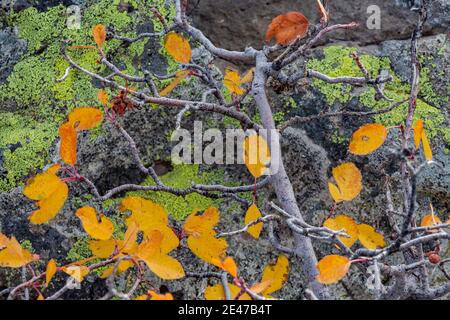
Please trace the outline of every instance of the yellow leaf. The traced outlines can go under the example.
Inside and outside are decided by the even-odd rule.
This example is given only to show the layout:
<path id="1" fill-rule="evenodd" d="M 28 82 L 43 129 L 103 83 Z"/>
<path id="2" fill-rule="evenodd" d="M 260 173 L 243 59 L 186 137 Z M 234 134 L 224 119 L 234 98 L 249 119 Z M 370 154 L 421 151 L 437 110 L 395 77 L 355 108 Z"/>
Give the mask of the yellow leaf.
<path id="1" fill-rule="evenodd" d="M 320 260 L 317 266 L 319 273 L 317 277 L 317 281 L 323 284 L 332 284 L 337 282 L 346 276 L 347 273 L 351 264 L 349 259 L 346 257 L 335 255 L 329 255 Z"/>
<path id="2" fill-rule="evenodd" d="M 255 204 L 252 204 L 247 211 L 245 217 L 244 223 L 247 225 L 252 222 L 257 220 L 262 217 L 261 213 L 258 208 Z M 258 239 L 262 230 L 263 226 L 263 225 L 262 221 L 248 228 L 247 232 L 253 237 L 256 239 Z"/>
<path id="3" fill-rule="evenodd" d="M 421 221 L 421 227 L 429 227 L 443 224 L 440 218 L 437 216 L 433 214 L 429 214 L 425 216 L 424 216 Z M 434 230 L 428 230 L 427 232 L 431 233 L 435 233 L 440 231 L 437 229 L 432 229 Z"/>
<path id="4" fill-rule="evenodd" d="M 226 300 L 225 293 L 223 286 L 221 284 L 217 284 L 212 286 L 208 286 L 205 290 L 204 295 L 206 300 Z M 237 286 L 233 284 L 228 284 L 229 289 L 230 289 L 232 300 L 234 300 L 241 291 L 241 289 Z M 246 293 L 245 293 L 240 296 L 238 300 L 252 300 L 250 296 Z"/>
<path id="5" fill-rule="evenodd" d="M 431 148 L 425 131 L 424 129 L 422 132 L 422 143 L 425 157 L 427 161 L 431 161 L 433 160 L 433 156 Z"/>
<path id="6" fill-rule="evenodd" d="M 176 61 L 183 64 L 187 64 L 191 61 L 192 51 L 189 42 L 182 36 L 174 32 L 169 32 L 171 33 L 167 34 L 164 40 L 164 44 L 165 48 L 171 57 Z"/>
<path id="7" fill-rule="evenodd" d="M 44 296 L 40 293 L 39 294 L 37 300 L 40 301 L 41 301 L 45 300 Z"/>
<path id="8" fill-rule="evenodd" d="M 31 253 L 27 250 L 22 248 L 21 246 L 14 236 L 10 239 L 6 238 L 6 239 L 3 238 L 2 240 L 4 247 L 0 252 L 0 267 L 4 267 L 17 268 L 24 266 L 33 261 L 36 260 Z"/>
<path id="9" fill-rule="evenodd" d="M 56 260 L 52 259 L 48 262 L 46 269 L 46 285 L 44 286 L 48 287 L 49 284 L 55 274 L 57 270 Z"/>
<path id="10" fill-rule="evenodd" d="M 253 134 L 245 138 L 243 148 L 244 158 L 244 162 L 252 175 L 257 178 L 267 173 L 270 160 L 270 151 L 267 143 L 265 139 L 261 136 L 257 134 Z"/>
<path id="11" fill-rule="evenodd" d="M 173 79 L 171 83 L 160 92 L 160 96 L 162 97 L 166 96 L 176 88 L 184 79 L 190 75 L 191 71 L 189 70 L 181 70 L 176 73 L 176 77 Z"/>
<path id="12" fill-rule="evenodd" d="M 124 272 L 130 268 L 134 265 L 133 261 L 129 260 L 121 260 L 118 265 L 116 271 L 116 275 L 118 275 Z M 115 267 L 113 266 L 111 266 L 104 270 L 100 277 L 103 279 L 105 279 L 109 277 L 113 272 Z"/>
<path id="13" fill-rule="evenodd" d="M 349 146 L 349 150 L 352 154 L 361 155 L 366 155 L 371 153 L 380 147 L 386 140 L 388 131 L 386 127 L 380 124 L 368 124 L 361 127 L 356 131 L 354 132 Z"/>
<path id="14" fill-rule="evenodd" d="M 252 285 L 250 288 L 251 291 L 257 294 L 263 293 L 270 285 L 273 281 L 273 279 L 269 280 L 267 280 L 263 282 L 259 282 Z"/>
<path id="15" fill-rule="evenodd" d="M 235 278 L 237 277 L 237 266 L 233 258 L 231 257 L 226 257 L 222 262 L 220 259 L 213 257 L 211 263 L 212 261 L 212 264 L 218 267 L 227 272 Z"/>
<path id="16" fill-rule="evenodd" d="M 128 254 L 132 254 L 136 252 L 137 250 L 137 239 L 138 233 L 139 231 L 138 226 L 135 222 L 131 222 L 128 226 L 124 236 L 124 240 L 120 243 L 119 247 L 119 251 Z M 173 244 L 174 247 L 178 246 L 178 241 L 177 244 Z"/>
<path id="17" fill-rule="evenodd" d="M 6 247 L 8 242 L 8 238 L 4 235 L 1 232 L 0 234 L 0 249 L 2 249 Z"/>
<path id="18" fill-rule="evenodd" d="M 268 264 L 264 269 L 262 277 L 261 283 L 270 282 L 270 283 L 267 287 L 263 292 L 264 296 L 270 294 L 282 288 L 286 282 L 288 278 L 289 272 L 289 262 L 286 256 L 280 255 L 277 260 L 275 264 Z"/>
<path id="19" fill-rule="evenodd" d="M 84 266 L 71 265 L 71 266 L 66 267 L 62 267 L 61 269 L 70 276 L 74 279 L 80 284 L 89 273 L 90 271 L 88 267 Z"/>
<path id="20" fill-rule="evenodd" d="M 343 215 L 339 215 L 334 218 L 329 218 L 324 222 L 324 226 L 332 230 L 336 231 L 343 230 L 346 234 L 350 236 L 350 238 L 345 237 L 341 236 L 337 238 L 345 245 L 345 246 L 349 248 L 358 240 L 358 236 L 359 232 L 357 223 L 351 218 Z"/>
<path id="21" fill-rule="evenodd" d="M 78 107 L 72 111 L 69 115 L 68 119 L 69 119 L 68 123 L 70 123 L 75 129 L 79 131 L 92 129 L 98 126 L 102 122 L 103 118 L 103 114 L 101 110 L 97 108 L 93 107 Z"/>
<path id="22" fill-rule="evenodd" d="M 105 106 L 107 106 L 109 104 L 109 100 L 108 93 L 104 90 L 99 90 L 97 93 L 98 100 Z"/>
<path id="23" fill-rule="evenodd" d="M 101 24 L 98 24 L 93 27 L 92 32 L 93 37 L 98 47 L 102 48 L 106 39 L 106 28 L 105 26 Z"/>
<path id="24" fill-rule="evenodd" d="M 164 240 L 164 234 L 157 230 L 153 230 L 145 240 L 138 246 L 137 257 L 145 262 L 150 270 L 162 279 L 169 280 L 183 278 L 185 274 L 183 267 L 176 259 L 167 255 L 172 250 L 176 248 L 163 248 L 162 244 Z"/>
<path id="25" fill-rule="evenodd" d="M 193 212 L 186 220 L 184 226 L 184 230 L 188 236 L 187 243 L 192 252 L 201 259 L 209 263 L 212 263 L 212 259 L 215 258 L 221 260 L 225 255 L 228 246 L 225 240 L 216 238 L 216 233 L 212 228 L 218 223 L 219 213 L 216 208 L 208 208 L 199 216 L 197 212 Z"/>
<path id="26" fill-rule="evenodd" d="M 51 174 L 56 175 L 59 171 L 61 167 L 61 165 L 57 164 L 56 164 L 52 165 L 52 166 L 48 168 L 46 172 Z M 35 200 L 37 200 L 36 198 Z"/>
<path id="27" fill-rule="evenodd" d="M 360 224 L 359 226 L 358 224 L 358 229 L 359 233 L 358 238 L 361 243 L 365 248 L 373 250 L 379 248 L 383 248 L 385 245 L 385 241 L 383 235 L 382 235 L 375 230 L 372 226 L 365 224 Z"/>
<path id="28" fill-rule="evenodd" d="M 332 183 L 330 182 L 328 182 L 328 185 L 329 191 L 333 199 L 336 203 L 342 202 L 343 201 L 343 197 L 338 187 Z"/>
<path id="29" fill-rule="evenodd" d="M 361 173 L 357 167 L 352 163 L 344 163 L 332 169 L 332 173 L 335 180 L 337 184 L 337 188 L 336 186 L 330 187 L 331 184 L 329 183 L 330 192 L 333 198 L 336 202 L 353 200 L 360 193 L 362 189 L 362 177 Z M 339 191 L 339 198 L 336 193 Z"/>
<path id="30" fill-rule="evenodd" d="M 29 180 L 23 191 L 24 195 L 33 200 L 41 200 L 50 196 L 60 185 L 61 181 L 59 177 L 52 173 L 48 172 L 38 174 Z"/>
<path id="31" fill-rule="evenodd" d="M 225 71 L 224 82 L 225 87 L 233 94 L 241 95 L 245 93 L 245 89 L 241 88 L 241 84 L 242 84 L 240 76 L 238 72 L 229 68 L 228 67 Z"/>
<path id="32" fill-rule="evenodd" d="M 36 203 L 39 209 L 33 212 L 28 218 L 32 224 L 41 224 L 45 223 L 54 218 L 63 207 L 68 196 L 68 187 L 64 182 L 60 181 L 59 186 L 49 197 L 41 200 Z"/>
<path id="33" fill-rule="evenodd" d="M 89 241 L 89 248 L 94 256 L 104 259 L 108 258 L 114 253 L 116 246 L 118 247 L 120 242 L 113 239 L 108 239 L 110 240 L 93 240 Z"/>
<path id="34" fill-rule="evenodd" d="M 150 290 L 149 289 L 148 294 L 151 297 L 150 300 L 174 300 L 173 296 L 171 293 L 159 294 L 157 292 Z"/>
<path id="35" fill-rule="evenodd" d="M 73 166 L 77 160 L 77 134 L 72 124 L 67 122 L 61 125 L 59 129 L 59 134 L 61 142 L 60 149 L 60 156 L 63 161 L 68 164 Z"/>
<path id="36" fill-rule="evenodd" d="M 420 142 L 422 138 L 422 134 L 424 125 L 423 120 L 419 119 L 416 123 L 414 127 L 414 142 L 416 149 L 418 149 L 420 145 Z"/>
<path id="37" fill-rule="evenodd" d="M 253 81 L 254 74 L 255 70 L 255 67 L 253 67 L 241 78 L 240 83 L 243 84 L 248 83 Z"/>
<path id="38" fill-rule="evenodd" d="M 108 240 L 112 235 L 114 228 L 113 223 L 107 218 L 103 215 L 100 215 L 100 222 L 97 217 L 97 213 L 95 209 L 89 206 L 86 206 L 81 208 L 76 211 L 76 215 L 81 221 L 84 229 L 92 238 L 102 240 Z"/>

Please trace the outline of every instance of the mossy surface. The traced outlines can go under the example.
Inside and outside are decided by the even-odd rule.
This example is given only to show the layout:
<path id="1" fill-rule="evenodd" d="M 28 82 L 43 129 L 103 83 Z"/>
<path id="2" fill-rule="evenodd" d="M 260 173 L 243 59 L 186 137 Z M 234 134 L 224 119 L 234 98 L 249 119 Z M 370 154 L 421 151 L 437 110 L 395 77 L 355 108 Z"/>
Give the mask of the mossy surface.
<path id="1" fill-rule="evenodd" d="M 415 115 L 415 119 L 423 119 L 428 133 L 431 139 L 442 138 L 445 143 L 450 143 L 450 135 L 449 130 L 445 125 L 446 121 L 445 116 L 439 108 L 439 106 L 448 101 L 448 97 L 441 97 L 434 92 L 432 85 L 429 79 L 429 70 L 423 67 L 420 82 L 420 92 Z M 357 49 L 338 46 L 329 46 L 324 49 L 324 59 L 312 59 L 307 62 L 307 67 L 318 71 L 333 77 L 344 76 L 362 77 L 363 75 L 353 60 L 351 54 Z M 379 110 L 390 106 L 391 102 L 384 100 L 376 100 L 374 87 L 366 87 L 360 92 L 354 93 L 351 86 L 343 84 L 328 84 L 323 81 L 318 79 L 313 79 L 313 86 L 324 95 L 328 104 L 332 105 L 336 103 L 347 104 L 354 96 L 358 96 L 362 105 L 373 110 Z M 360 57 L 362 62 L 368 70 L 372 78 L 376 78 L 381 70 L 387 70 L 394 80 L 386 84 L 384 92 L 389 97 L 397 101 L 401 101 L 408 98 L 410 90 L 410 86 L 403 82 L 399 78 L 392 69 L 390 60 L 386 57 L 379 57 L 363 54 Z M 407 102 L 393 111 L 373 117 L 376 122 L 391 126 L 400 124 L 404 122 L 407 114 Z"/>
<path id="2" fill-rule="evenodd" d="M 121 9 L 118 0 L 87 1 L 86 7 L 82 7 L 81 29 L 69 29 L 66 25 L 67 16 L 65 7 L 61 5 L 50 8 L 44 12 L 39 12 L 34 8 L 29 8 L 18 13 L 12 13 L 7 17 L 11 27 L 18 27 L 19 37 L 27 41 L 27 50 L 4 83 L 0 85 L 0 150 L 4 149 L 0 166 L 2 174 L 0 178 L 0 191 L 7 191 L 23 183 L 28 175 L 40 169 L 50 161 L 50 150 L 57 137 L 58 126 L 73 108 L 79 106 L 99 106 L 96 95 L 98 89 L 89 77 L 75 70 L 71 70 L 64 81 L 56 81 L 64 75 L 68 65 L 60 53 L 61 42 L 67 39 L 74 45 L 94 45 L 91 32 L 93 26 L 100 23 L 113 27 L 120 34 L 131 37 L 135 36 L 137 27 L 152 18 L 153 28 L 157 31 L 162 29 L 161 23 L 153 19 L 150 7 L 155 5 L 170 22 L 175 10 L 166 4 L 165 0 L 151 0 L 127 1 L 134 9 L 131 13 Z M 107 40 L 104 51 L 122 66 L 124 72 L 130 74 L 139 74 L 135 64 L 136 60 L 143 52 L 147 40 L 134 43 L 126 48 L 116 40 Z M 102 74 L 107 72 L 102 65 L 97 64 L 98 57 L 95 50 L 69 50 L 69 56 L 86 69 Z"/>

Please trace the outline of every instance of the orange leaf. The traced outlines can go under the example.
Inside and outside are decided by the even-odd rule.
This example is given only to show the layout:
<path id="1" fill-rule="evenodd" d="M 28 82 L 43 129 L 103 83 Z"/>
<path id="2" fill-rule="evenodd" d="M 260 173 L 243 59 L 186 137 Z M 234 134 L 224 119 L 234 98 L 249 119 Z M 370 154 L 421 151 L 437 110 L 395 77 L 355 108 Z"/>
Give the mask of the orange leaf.
<path id="1" fill-rule="evenodd" d="M 258 208 L 255 204 L 252 204 L 247 211 L 245 217 L 244 221 L 245 225 L 247 225 L 252 222 L 257 220 L 262 217 L 261 213 Z M 250 235 L 256 239 L 258 239 L 262 230 L 263 226 L 263 222 L 260 222 L 249 227 L 247 231 Z"/>
<path id="2" fill-rule="evenodd" d="M 424 129 L 422 132 L 422 143 L 425 157 L 427 161 L 431 161 L 433 160 L 433 156 L 431 148 L 425 131 Z"/>
<path id="3" fill-rule="evenodd" d="M 244 162 L 252 175 L 257 178 L 267 173 L 270 160 L 270 151 L 267 143 L 265 139 L 261 136 L 257 134 L 252 134 L 245 138 L 243 148 L 243 152 Z"/>
<path id="4" fill-rule="evenodd" d="M 58 176 L 48 171 L 43 173 L 38 174 L 34 177 L 29 180 L 23 191 L 23 194 L 30 199 L 35 200 L 41 200 L 50 196 L 60 185 L 61 181 Z"/>
<path id="5" fill-rule="evenodd" d="M 228 67 L 225 71 L 224 82 L 225 87 L 233 94 L 241 95 L 245 93 L 245 89 L 241 88 L 241 84 L 242 84 L 240 76 L 238 72 L 229 68 Z"/>
<path id="6" fill-rule="evenodd" d="M 162 246 L 164 238 L 163 233 L 157 230 L 153 230 L 145 240 L 138 246 L 137 257 L 145 262 L 149 269 L 156 275 L 162 279 L 169 280 L 183 278 L 185 274 L 183 267 L 175 258 L 168 256 L 168 253 L 176 248 L 174 247 L 170 248 Z"/>
<path id="7" fill-rule="evenodd" d="M 100 215 L 100 222 L 97 217 L 97 213 L 95 209 L 89 206 L 86 206 L 81 208 L 76 211 L 76 216 L 80 219 L 85 230 L 92 238 L 102 240 L 108 240 L 112 235 L 114 227 L 111 221 L 103 215 Z"/>
<path id="8" fill-rule="evenodd" d="M 235 262 L 233 258 L 231 257 L 226 257 L 222 262 L 220 259 L 213 257 L 211 263 L 214 265 L 218 267 L 227 272 L 235 278 L 237 277 L 237 267 Z"/>
<path id="9" fill-rule="evenodd" d="M 103 114 L 101 110 L 97 108 L 91 107 L 80 107 L 74 109 L 69 115 L 69 119 L 68 123 L 70 123 L 77 131 L 88 130 L 92 129 L 96 127 L 100 124 L 103 119 Z"/>
<path id="10" fill-rule="evenodd" d="M 94 26 L 92 30 L 92 33 L 94 40 L 98 47 L 102 48 L 106 39 L 106 28 L 105 26 L 101 24 L 98 24 Z"/>
<path id="11" fill-rule="evenodd" d="M 72 124 L 67 122 L 60 126 L 59 131 L 59 135 L 61 140 L 60 151 L 60 156 L 63 161 L 68 164 L 73 166 L 77 160 L 77 134 Z"/>
<path id="12" fill-rule="evenodd" d="M 171 33 L 167 34 L 164 40 L 164 45 L 167 51 L 174 60 L 180 63 L 184 64 L 188 64 L 191 60 L 192 54 L 191 48 L 189 42 L 181 35 L 174 32 L 169 32 Z"/>
<path id="13" fill-rule="evenodd" d="M 105 106 L 107 106 L 109 103 L 109 98 L 108 93 L 104 90 L 99 90 L 97 93 L 97 97 L 100 102 Z"/>
<path id="14" fill-rule="evenodd" d="M 262 277 L 261 283 L 269 282 L 269 284 L 263 292 L 264 295 L 267 295 L 279 290 L 283 287 L 287 280 L 289 275 L 289 261 L 286 256 L 280 255 L 277 259 L 276 263 L 272 264 L 268 264 L 264 269 Z"/>
<path id="15" fill-rule="evenodd" d="M 419 148 L 422 137 L 422 134 L 424 126 L 423 120 L 419 119 L 416 123 L 414 127 L 414 143 L 417 150 Z"/>
<path id="16" fill-rule="evenodd" d="M 59 186 L 49 197 L 41 200 L 36 203 L 39 209 L 33 212 L 28 218 L 32 224 L 42 224 L 54 218 L 63 207 L 68 196 L 68 187 L 64 182 L 60 181 Z"/>
<path id="17" fill-rule="evenodd" d="M 294 41 L 299 38 L 304 38 L 308 32 L 309 24 L 308 20 L 302 13 L 298 12 L 289 12 L 284 15 L 280 15 L 274 18 L 268 27 L 266 34 L 266 41 L 268 42 L 275 37 L 276 43 L 282 45 L 288 45 Z"/>
<path id="18" fill-rule="evenodd" d="M 6 238 L 2 238 L 2 240 L 4 247 L 0 252 L 0 267 L 4 267 L 17 268 L 24 266 L 33 261 L 37 259 L 27 250 L 22 248 L 21 246 L 14 236 L 10 239 Z"/>
<path id="19" fill-rule="evenodd" d="M 325 284 L 332 284 L 337 282 L 346 276 L 347 273 L 351 264 L 349 259 L 346 257 L 335 255 L 326 256 L 318 262 L 317 267 L 319 274 L 316 278 L 320 283 Z"/>
<path id="20" fill-rule="evenodd" d="M 358 226 L 355 221 L 351 218 L 343 215 L 339 215 L 334 218 L 329 218 L 324 222 L 324 226 L 332 230 L 336 231 L 343 230 L 346 234 L 350 236 L 350 238 L 345 237 L 341 236 L 337 238 L 349 249 L 358 239 L 359 230 L 358 232 Z"/>
<path id="21" fill-rule="evenodd" d="M 359 230 L 358 238 L 361 243 L 365 248 L 373 250 L 379 248 L 383 248 L 385 245 L 385 241 L 383 235 L 377 232 L 372 226 L 366 224 L 362 224 L 358 225 L 358 232 Z"/>
<path id="22" fill-rule="evenodd" d="M 149 289 L 148 294 L 151 297 L 150 300 L 174 300 L 173 295 L 171 293 L 159 294 L 154 291 L 150 290 Z"/>
<path id="23" fill-rule="evenodd" d="M 357 167 L 352 163 L 344 163 L 332 169 L 332 173 L 335 180 L 337 184 L 337 187 L 331 183 L 329 183 L 330 192 L 335 202 L 349 201 L 354 199 L 361 192 L 362 188 L 362 177 L 361 173 Z"/>
<path id="24" fill-rule="evenodd" d="M 56 260 L 52 259 L 48 262 L 46 269 L 46 285 L 44 286 L 48 287 L 49 284 L 55 274 L 57 270 Z"/>
<path id="25" fill-rule="evenodd" d="M 165 96 L 166 96 L 175 89 L 175 87 L 179 85 L 179 83 L 189 76 L 191 71 L 189 70 L 181 70 L 183 71 L 178 71 L 176 74 L 176 76 L 168 86 L 163 89 L 160 93 L 160 96 L 164 97 Z"/>
<path id="26" fill-rule="evenodd" d="M 424 216 L 421 221 L 421 227 L 429 227 L 443 224 L 440 218 L 437 216 L 433 214 L 429 214 L 425 216 Z M 440 231 L 437 229 L 432 229 L 434 230 L 428 230 L 427 232 L 431 233 L 435 233 Z"/>
<path id="27" fill-rule="evenodd" d="M 205 289 L 204 296 L 206 300 L 226 300 L 224 289 L 222 285 L 223 284 L 215 284 L 217 285 L 209 286 Z M 233 300 L 236 298 L 241 291 L 241 290 L 237 285 L 227 283 L 230 290 L 232 299 Z M 239 300 L 252 300 L 250 296 L 246 293 L 243 293 L 239 298 Z"/>
<path id="28" fill-rule="evenodd" d="M 198 214 L 196 211 L 189 215 L 184 224 L 184 230 L 188 236 L 187 243 L 192 252 L 201 259 L 211 264 L 214 258 L 221 260 L 225 255 L 228 245 L 224 239 L 220 238 L 221 239 L 216 238 L 216 233 L 213 229 L 218 222 L 219 218 L 219 211 L 215 208 L 207 208 L 203 214 Z"/>
<path id="29" fill-rule="evenodd" d="M 361 127 L 356 131 L 354 132 L 349 146 L 349 150 L 352 154 L 361 155 L 366 155 L 371 153 L 380 147 L 386 140 L 388 131 L 384 125 L 378 124 L 368 124 Z"/>

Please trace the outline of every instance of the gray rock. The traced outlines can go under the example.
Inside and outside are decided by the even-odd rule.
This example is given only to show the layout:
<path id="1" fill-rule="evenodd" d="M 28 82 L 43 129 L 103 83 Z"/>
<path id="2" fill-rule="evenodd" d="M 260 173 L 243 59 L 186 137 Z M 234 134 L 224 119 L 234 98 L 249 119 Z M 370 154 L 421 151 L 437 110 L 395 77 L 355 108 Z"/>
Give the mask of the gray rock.
<path id="1" fill-rule="evenodd" d="M 16 29 L 7 28 L 0 31 L 0 84 L 5 81 L 11 72 L 14 66 L 26 50 L 27 45 L 25 40 L 19 39 Z"/>

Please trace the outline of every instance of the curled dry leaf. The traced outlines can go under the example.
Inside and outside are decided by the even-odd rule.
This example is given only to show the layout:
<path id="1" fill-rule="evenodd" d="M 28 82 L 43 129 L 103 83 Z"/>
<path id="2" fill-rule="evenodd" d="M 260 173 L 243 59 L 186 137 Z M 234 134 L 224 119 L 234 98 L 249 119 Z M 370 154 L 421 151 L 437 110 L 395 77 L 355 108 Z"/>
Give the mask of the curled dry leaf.
<path id="1" fill-rule="evenodd" d="M 101 24 L 98 24 L 94 26 L 92 30 L 92 34 L 95 42 L 99 48 L 102 48 L 105 42 L 106 38 L 106 28 L 105 26 Z"/>
<path id="2" fill-rule="evenodd" d="M 377 232 L 372 226 L 365 224 L 359 224 L 358 227 L 359 233 L 358 238 L 362 245 L 366 248 L 372 250 L 374 250 L 378 248 L 383 248 L 385 245 L 385 241 L 383 235 Z"/>
<path id="3" fill-rule="evenodd" d="M 260 211 L 256 205 L 252 204 L 248 209 L 246 213 L 244 221 L 245 225 L 247 225 L 254 221 L 255 221 L 262 217 L 262 215 Z M 262 230 L 263 226 L 263 222 L 260 222 L 249 227 L 247 231 L 250 235 L 256 239 L 258 239 Z"/>
<path id="4" fill-rule="evenodd" d="M 319 282 L 323 284 L 332 284 L 336 283 L 345 277 L 349 269 L 351 264 L 350 260 L 346 257 L 337 255 L 330 255 L 326 256 L 318 262 L 317 267 L 319 274 L 316 279 Z"/>
<path id="5" fill-rule="evenodd" d="M 339 215 L 334 218 L 329 218 L 324 222 L 324 226 L 332 230 L 337 231 L 343 230 L 349 237 L 345 237 L 341 236 L 337 238 L 345 245 L 345 246 L 349 248 L 358 240 L 358 236 L 359 232 L 357 223 L 350 217 L 342 215 Z"/>
<path id="6" fill-rule="evenodd" d="M 178 279 L 185 276 L 184 270 L 181 264 L 174 258 L 168 255 L 169 252 L 176 248 L 176 246 L 168 247 L 162 245 L 164 238 L 164 234 L 157 230 L 153 230 L 139 246 L 136 254 L 138 258 L 144 261 L 150 270 L 162 279 L 169 280 Z"/>
<path id="7" fill-rule="evenodd" d="M 191 251 L 199 258 L 211 264 L 214 259 L 222 260 L 225 256 L 228 245 L 224 239 L 220 238 L 216 238 L 216 233 L 213 228 L 216 226 L 219 220 L 219 212 L 217 208 L 212 207 L 207 209 L 201 214 L 196 211 L 189 215 L 185 221 L 183 228 L 188 237 L 187 243 Z"/>
<path id="8" fill-rule="evenodd" d="M 245 138 L 243 148 L 243 152 L 244 162 L 252 175 L 257 178 L 265 174 L 267 174 L 270 161 L 270 152 L 269 147 L 265 139 L 261 136 L 255 133 L 256 134 L 252 134 Z"/>
<path id="9" fill-rule="evenodd" d="M 209 286 L 205 289 L 204 296 L 206 300 L 226 300 L 224 288 L 222 284 L 215 284 L 217 285 Z M 228 286 L 231 293 L 232 300 L 235 300 L 242 290 L 237 286 L 233 284 L 228 283 Z M 252 300 L 250 296 L 246 293 L 244 293 L 237 299 L 240 300 Z"/>
<path id="10" fill-rule="evenodd" d="M 33 261 L 38 260 L 40 257 L 32 255 L 28 250 L 23 248 L 14 236 L 9 239 L 5 236 L 1 234 L 2 247 L 3 247 L 0 251 L 0 267 L 18 268 L 26 265 Z"/>
<path id="11" fill-rule="evenodd" d="M 362 177 L 361 173 L 354 163 L 344 163 L 332 169 L 332 173 L 335 180 L 337 184 L 337 186 L 330 182 L 328 184 L 330 193 L 335 202 L 349 201 L 353 200 L 357 196 L 358 196 L 362 189 Z"/>
<path id="12" fill-rule="evenodd" d="M 440 218 L 437 216 L 433 214 L 429 214 L 425 216 L 424 216 L 421 221 L 421 227 L 429 227 L 443 224 Z M 440 231 L 438 229 L 434 229 L 433 230 L 429 230 L 426 232 L 432 233 L 436 233 Z"/>
<path id="13" fill-rule="evenodd" d="M 76 211 L 76 215 L 81 221 L 84 229 L 92 238 L 102 240 L 106 240 L 110 239 L 113 233 L 114 229 L 113 223 L 107 218 L 102 214 L 99 220 L 95 209 L 89 206 L 86 206 L 81 208 Z"/>
<path id="14" fill-rule="evenodd" d="M 179 34 L 174 32 L 169 32 L 166 36 L 164 40 L 164 46 L 167 51 L 172 58 L 176 61 L 183 64 L 187 64 L 191 61 L 192 53 L 191 47 L 187 39 Z"/>
<path id="15" fill-rule="evenodd" d="M 308 20 L 302 13 L 298 12 L 289 12 L 284 15 L 280 15 L 274 18 L 268 27 L 266 34 L 266 41 L 268 42 L 275 37 L 276 43 L 282 45 L 288 45 L 294 41 L 299 38 L 304 38 L 308 32 L 309 24 Z"/>
<path id="16" fill-rule="evenodd" d="M 349 147 L 349 151 L 353 154 L 360 155 L 366 155 L 371 153 L 380 147 L 385 141 L 387 137 L 388 130 L 384 125 L 378 124 L 366 124 L 354 132 L 351 139 Z"/>

